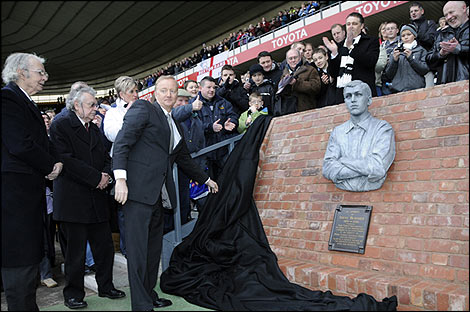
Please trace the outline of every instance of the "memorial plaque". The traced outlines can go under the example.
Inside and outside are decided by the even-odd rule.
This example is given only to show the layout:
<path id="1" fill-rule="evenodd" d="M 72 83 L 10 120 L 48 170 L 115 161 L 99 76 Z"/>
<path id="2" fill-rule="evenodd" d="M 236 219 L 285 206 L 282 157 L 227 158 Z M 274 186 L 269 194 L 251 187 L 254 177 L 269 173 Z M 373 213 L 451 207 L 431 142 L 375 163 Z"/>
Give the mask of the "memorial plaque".
<path id="1" fill-rule="evenodd" d="M 372 206 L 340 205 L 336 208 L 333 223 L 330 235 L 328 247 L 329 250 L 341 251 L 364 254 L 371 214 L 372 210 Z"/>

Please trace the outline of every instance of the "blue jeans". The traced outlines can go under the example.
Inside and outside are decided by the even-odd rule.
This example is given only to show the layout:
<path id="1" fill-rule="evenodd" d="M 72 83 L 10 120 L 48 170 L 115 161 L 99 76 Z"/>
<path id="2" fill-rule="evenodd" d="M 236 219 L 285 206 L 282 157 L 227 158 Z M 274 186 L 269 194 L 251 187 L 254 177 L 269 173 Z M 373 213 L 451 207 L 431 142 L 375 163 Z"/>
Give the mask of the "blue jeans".
<path id="1" fill-rule="evenodd" d="M 95 264 L 92 253 L 88 240 L 87 242 L 86 254 L 85 265 L 89 267 L 90 267 L 94 265 Z"/>

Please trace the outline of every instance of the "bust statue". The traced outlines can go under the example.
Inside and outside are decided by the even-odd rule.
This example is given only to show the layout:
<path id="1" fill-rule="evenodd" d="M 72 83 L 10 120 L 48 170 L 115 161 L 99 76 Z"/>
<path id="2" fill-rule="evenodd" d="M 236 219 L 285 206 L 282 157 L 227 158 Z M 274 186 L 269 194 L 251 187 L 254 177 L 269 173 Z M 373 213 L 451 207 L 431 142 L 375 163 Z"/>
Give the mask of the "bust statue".
<path id="1" fill-rule="evenodd" d="M 372 97 L 370 87 L 362 81 L 354 80 L 345 85 L 343 92 L 345 103 L 350 114 L 350 119 L 344 123 L 334 128 L 330 136 L 324 159 L 322 172 L 324 177 L 334 182 L 337 187 L 343 190 L 358 192 L 375 190 L 381 188 L 386 178 L 386 173 L 393 162 L 395 155 L 395 142 L 393 129 L 388 122 L 373 117 L 367 109 L 372 102 Z"/>

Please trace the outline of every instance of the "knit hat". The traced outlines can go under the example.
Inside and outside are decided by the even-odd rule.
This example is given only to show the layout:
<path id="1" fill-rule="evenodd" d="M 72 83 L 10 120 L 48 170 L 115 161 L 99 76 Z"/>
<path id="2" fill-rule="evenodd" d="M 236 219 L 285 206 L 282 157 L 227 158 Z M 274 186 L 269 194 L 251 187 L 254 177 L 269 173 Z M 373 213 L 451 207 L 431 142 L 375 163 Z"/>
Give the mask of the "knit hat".
<path id="1" fill-rule="evenodd" d="M 256 73 L 261 72 L 264 76 L 265 74 L 265 73 L 262 66 L 259 64 L 253 64 L 249 69 L 250 75 L 252 75 Z"/>
<path id="2" fill-rule="evenodd" d="M 417 35 L 417 30 L 415 26 L 411 24 L 407 24 L 402 26 L 400 32 L 400 37 L 401 35 L 404 30 L 408 30 L 413 34 L 416 39 Z"/>

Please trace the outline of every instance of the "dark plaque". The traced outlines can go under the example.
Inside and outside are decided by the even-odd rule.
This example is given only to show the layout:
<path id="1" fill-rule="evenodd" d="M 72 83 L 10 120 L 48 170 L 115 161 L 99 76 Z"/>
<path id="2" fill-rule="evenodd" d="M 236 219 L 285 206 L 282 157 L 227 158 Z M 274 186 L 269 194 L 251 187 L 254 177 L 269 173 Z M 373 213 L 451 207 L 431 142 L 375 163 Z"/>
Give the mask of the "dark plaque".
<path id="1" fill-rule="evenodd" d="M 330 235 L 328 249 L 332 250 L 350 252 L 364 254 L 366 242 L 372 209 L 372 206 L 344 205 L 340 205 L 336 208 L 333 223 Z"/>

